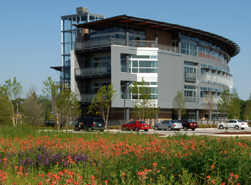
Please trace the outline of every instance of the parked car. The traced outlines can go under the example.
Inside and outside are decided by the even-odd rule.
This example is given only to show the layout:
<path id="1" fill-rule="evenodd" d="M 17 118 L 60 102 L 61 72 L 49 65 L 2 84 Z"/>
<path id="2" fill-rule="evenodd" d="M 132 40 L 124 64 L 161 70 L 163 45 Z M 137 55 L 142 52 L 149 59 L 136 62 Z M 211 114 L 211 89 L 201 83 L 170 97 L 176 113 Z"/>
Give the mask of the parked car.
<path id="1" fill-rule="evenodd" d="M 235 128 L 237 131 L 240 127 L 242 130 L 249 127 L 247 123 L 248 122 L 241 121 L 243 120 L 238 120 L 234 119 L 234 120 L 231 119 L 224 123 L 219 123 L 217 127 L 219 128 L 217 129 L 231 128 Z"/>
<path id="2" fill-rule="evenodd" d="M 128 130 L 132 130 L 137 131 L 142 130 L 149 131 L 147 130 L 152 128 L 151 127 L 149 123 L 148 125 L 145 121 L 137 120 L 132 120 L 134 121 L 130 121 L 129 123 L 124 124 L 121 126 L 121 130 L 125 131 Z"/>
<path id="3" fill-rule="evenodd" d="M 189 129 L 190 129 L 194 131 L 197 127 L 198 129 L 198 124 L 196 122 L 189 120 L 181 120 L 183 127 L 183 128 L 185 131 Z"/>
<path id="4" fill-rule="evenodd" d="M 81 130 L 81 129 L 90 131 L 95 130 L 97 130 L 104 131 L 106 123 L 104 121 L 101 117 L 87 117 L 85 118 L 80 120 L 75 126 L 75 130 L 77 131 Z"/>
<path id="5" fill-rule="evenodd" d="M 155 124 L 154 129 L 156 130 L 160 130 L 164 129 L 164 130 L 168 129 L 169 131 L 174 130 L 178 130 L 183 129 L 182 122 L 177 120 L 164 120 L 159 123 Z"/>

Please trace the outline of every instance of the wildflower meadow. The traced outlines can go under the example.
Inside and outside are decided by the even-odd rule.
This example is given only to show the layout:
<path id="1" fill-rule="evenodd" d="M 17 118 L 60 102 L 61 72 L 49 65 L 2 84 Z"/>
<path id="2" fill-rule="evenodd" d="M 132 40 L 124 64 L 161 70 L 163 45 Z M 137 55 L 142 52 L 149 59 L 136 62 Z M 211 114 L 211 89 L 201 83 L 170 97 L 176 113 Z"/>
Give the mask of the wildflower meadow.
<path id="1" fill-rule="evenodd" d="M 81 184 L 88 185 L 101 184 L 130 184 L 141 185 L 145 184 L 149 185 L 160 184 L 182 184 L 186 185 L 195 184 L 251 184 L 250 176 L 251 166 L 251 142 L 248 140 L 242 140 L 238 138 L 217 138 L 202 136 L 190 136 L 179 134 L 167 137 L 160 137 L 157 135 L 126 133 L 113 134 L 108 132 L 74 133 L 48 132 L 39 131 L 35 129 L 23 127 L 0 127 L 0 185 L 20 184 L 23 185 L 34 184 L 38 185 Z"/>

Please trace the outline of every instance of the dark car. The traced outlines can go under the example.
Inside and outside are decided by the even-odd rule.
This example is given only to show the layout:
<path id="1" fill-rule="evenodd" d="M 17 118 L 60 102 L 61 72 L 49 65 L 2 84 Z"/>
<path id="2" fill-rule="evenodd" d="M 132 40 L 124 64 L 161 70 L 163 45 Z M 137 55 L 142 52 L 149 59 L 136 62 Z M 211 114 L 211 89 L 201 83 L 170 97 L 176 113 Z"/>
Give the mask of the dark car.
<path id="1" fill-rule="evenodd" d="M 189 129 L 193 130 L 194 131 L 197 127 L 198 129 L 198 124 L 196 122 L 189 120 L 181 120 L 182 124 L 183 124 L 183 128 L 185 131 Z"/>
<path id="2" fill-rule="evenodd" d="M 77 131 L 81 130 L 81 129 L 90 131 L 95 130 L 97 130 L 104 131 L 105 127 L 106 124 L 102 118 L 98 117 L 87 117 L 85 118 L 80 120 L 75 126 L 75 130 Z"/>

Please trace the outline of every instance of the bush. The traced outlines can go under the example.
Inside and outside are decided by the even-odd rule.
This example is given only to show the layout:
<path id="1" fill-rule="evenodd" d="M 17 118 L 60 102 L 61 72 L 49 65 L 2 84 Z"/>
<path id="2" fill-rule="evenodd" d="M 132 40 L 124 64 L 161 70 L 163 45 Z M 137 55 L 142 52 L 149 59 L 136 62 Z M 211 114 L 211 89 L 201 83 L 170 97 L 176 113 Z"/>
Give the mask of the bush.
<path id="1" fill-rule="evenodd" d="M 108 127 L 111 129 L 120 129 L 122 128 L 118 125 L 113 125 Z"/>
<path id="2" fill-rule="evenodd" d="M 215 124 L 198 124 L 198 128 L 217 128 L 217 125 Z"/>

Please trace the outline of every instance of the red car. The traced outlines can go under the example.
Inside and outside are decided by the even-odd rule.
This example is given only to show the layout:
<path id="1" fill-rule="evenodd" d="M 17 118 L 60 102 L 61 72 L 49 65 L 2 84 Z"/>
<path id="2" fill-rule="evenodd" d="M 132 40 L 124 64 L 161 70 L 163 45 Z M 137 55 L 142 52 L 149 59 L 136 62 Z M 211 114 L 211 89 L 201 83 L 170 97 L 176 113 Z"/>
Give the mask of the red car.
<path id="1" fill-rule="evenodd" d="M 181 120 L 183 127 L 183 128 L 185 131 L 189 129 L 190 129 L 194 131 L 197 127 L 198 129 L 198 124 L 196 122 L 189 120 Z"/>
<path id="2" fill-rule="evenodd" d="M 121 130 L 125 131 L 128 130 L 133 130 L 137 131 L 142 130 L 148 131 L 148 129 L 152 129 L 151 128 L 150 124 L 148 124 L 144 121 L 136 120 L 132 120 L 134 121 L 130 121 L 129 123 L 124 124 L 121 126 Z"/>

